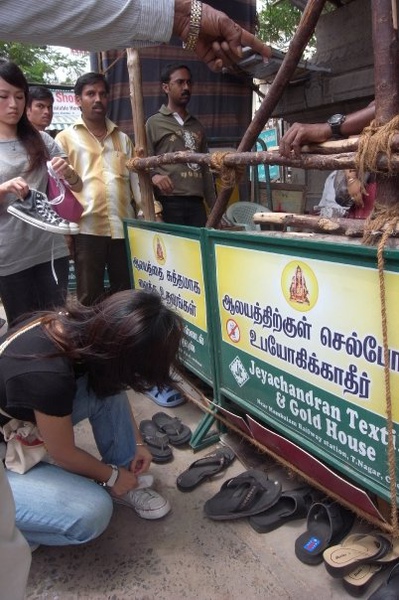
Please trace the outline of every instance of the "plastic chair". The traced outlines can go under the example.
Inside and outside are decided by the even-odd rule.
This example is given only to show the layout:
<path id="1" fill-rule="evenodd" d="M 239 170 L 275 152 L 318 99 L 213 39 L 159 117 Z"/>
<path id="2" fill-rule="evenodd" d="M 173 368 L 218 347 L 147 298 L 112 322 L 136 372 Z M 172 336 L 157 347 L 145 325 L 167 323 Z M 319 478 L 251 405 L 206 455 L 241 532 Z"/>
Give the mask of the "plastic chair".
<path id="1" fill-rule="evenodd" d="M 237 225 L 245 227 L 245 230 L 260 230 L 260 226 L 253 223 L 253 214 L 260 212 L 272 212 L 268 208 L 263 205 L 257 203 L 245 201 L 239 201 L 232 204 L 226 209 L 226 218 Z"/>

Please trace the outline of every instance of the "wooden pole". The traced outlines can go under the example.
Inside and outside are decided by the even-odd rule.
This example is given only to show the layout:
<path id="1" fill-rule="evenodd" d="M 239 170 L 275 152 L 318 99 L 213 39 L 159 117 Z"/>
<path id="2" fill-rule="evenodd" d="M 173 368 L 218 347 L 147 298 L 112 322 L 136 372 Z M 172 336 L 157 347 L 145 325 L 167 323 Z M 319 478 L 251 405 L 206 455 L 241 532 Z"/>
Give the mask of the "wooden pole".
<path id="1" fill-rule="evenodd" d="M 398 33 L 393 26 L 392 13 L 392 0 L 372 0 L 372 14 L 374 61 L 375 94 L 376 110 L 376 121 L 378 125 L 384 125 L 399 113 L 399 78 Z M 399 201 L 399 179 L 397 175 L 389 177 L 377 175 L 377 202 L 390 207 Z"/>
<path id="2" fill-rule="evenodd" d="M 262 226 L 278 225 L 285 230 L 288 226 L 297 229 L 332 235 L 344 235 L 350 237 L 362 237 L 364 233 L 364 229 L 365 219 L 359 219 L 343 218 L 333 217 L 333 218 L 310 215 L 274 212 L 254 213 L 253 222 Z M 395 228 L 393 235 L 396 235 L 399 231 L 399 223 Z"/>
<path id="3" fill-rule="evenodd" d="M 129 76 L 130 95 L 132 107 L 133 123 L 136 153 L 137 156 L 144 157 L 148 157 L 147 141 L 146 137 L 142 87 L 142 83 L 140 59 L 138 51 L 131 48 L 127 50 L 127 65 Z M 145 220 L 151 221 L 155 221 L 155 215 L 153 193 L 152 183 L 149 173 L 139 170 L 138 174 L 141 196 L 141 205 L 144 215 Z"/>
<path id="4" fill-rule="evenodd" d="M 296 32 L 292 40 L 287 53 L 279 70 L 268 92 L 238 147 L 237 151 L 242 152 L 251 151 L 256 140 L 280 99 L 286 86 L 292 77 L 304 51 L 312 35 L 320 15 L 324 7 L 326 0 L 308 0 L 307 4 Z M 221 190 L 209 216 L 207 223 L 207 227 L 217 227 L 227 206 L 229 199 L 234 188 L 230 187 Z"/>
<path id="5" fill-rule="evenodd" d="M 292 157 L 284 157 L 275 151 L 260 151 L 256 152 L 234 152 L 226 153 L 223 157 L 222 166 L 226 168 L 234 168 L 238 166 L 249 165 L 253 166 L 264 164 L 306 169 L 333 170 L 354 169 L 356 165 L 354 152 L 342 152 L 335 154 L 323 154 L 303 153 L 298 158 Z M 147 169 L 152 169 L 164 164 L 183 164 L 188 162 L 207 166 L 216 171 L 213 162 L 215 154 L 204 154 L 189 152 L 175 152 L 144 158 L 136 158 L 128 163 L 129 168 L 139 171 Z M 377 160 L 377 169 L 388 173 L 388 157 L 382 153 Z M 392 154 L 390 166 L 393 171 L 399 172 L 399 154 Z"/>
<path id="6" fill-rule="evenodd" d="M 384 125 L 399 113 L 399 78 L 398 33 L 394 26 L 393 3 L 389 0 L 372 0 L 372 13 L 375 93 L 376 113 L 375 120 L 378 125 Z M 395 539 L 399 537 L 397 502 L 397 486 L 395 436 L 392 409 L 391 383 L 390 376 L 388 324 L 386 313 L 386 295 L 384 273 L 383 246 L 379 246 L 377 253 L 378 263 L 379 289 L 380 295 L 384 366 L 384 384 L 387 424 L 387 452 L 388 472 L 390 480 L 391 516 L 392 534 Z M 398 209 L 397 205 L 399 198 L 399 177 L 395 175 L 383 177 L 377 173 L 377 187 L 376 202 L 388 209 L 395 206 L 394 214 Z"/>

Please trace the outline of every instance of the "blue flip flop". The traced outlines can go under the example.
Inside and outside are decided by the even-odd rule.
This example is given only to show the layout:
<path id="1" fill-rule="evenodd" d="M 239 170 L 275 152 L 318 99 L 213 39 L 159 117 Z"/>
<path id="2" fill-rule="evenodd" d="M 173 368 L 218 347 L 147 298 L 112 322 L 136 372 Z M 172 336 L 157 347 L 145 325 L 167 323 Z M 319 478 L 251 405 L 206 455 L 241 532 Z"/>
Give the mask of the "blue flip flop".
<path id="1" fill-rule="evenodd" d="M 186 399 L 182 396 L 180 392 L 173 388 L 169 386 L 162 388 L 154 387 L 145 394 L 150 397 L 156 404 L 162 407 L 175 407 L 180 405 L 186 402 Z"/>

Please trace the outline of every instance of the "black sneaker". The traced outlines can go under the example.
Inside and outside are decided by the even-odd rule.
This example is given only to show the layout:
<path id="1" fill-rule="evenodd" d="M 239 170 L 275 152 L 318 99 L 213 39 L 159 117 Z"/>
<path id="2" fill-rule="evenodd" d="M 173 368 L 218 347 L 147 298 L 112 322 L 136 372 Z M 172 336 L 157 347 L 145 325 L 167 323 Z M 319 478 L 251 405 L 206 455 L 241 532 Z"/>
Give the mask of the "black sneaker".
<path id="1" fill-rule="evenodd" d="M 22 200 L 17 200 L 8 206 L 7 212 L 29 224 L 38 228 L 54 233 L 65 235 L 73 235 L 79 233 L 79 229 L 78 225 L 61 218 L 51 207 L 46 195 L 34 189 L 30 189 L 29 194 Z"/>

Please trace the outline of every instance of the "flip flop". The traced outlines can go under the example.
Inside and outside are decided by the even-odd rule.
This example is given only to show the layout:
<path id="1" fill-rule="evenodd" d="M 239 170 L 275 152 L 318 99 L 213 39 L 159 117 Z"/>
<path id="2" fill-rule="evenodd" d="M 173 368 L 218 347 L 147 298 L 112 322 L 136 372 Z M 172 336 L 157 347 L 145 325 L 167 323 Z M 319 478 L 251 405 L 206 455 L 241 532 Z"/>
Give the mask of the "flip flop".
<path id="1" fill-rule="evenodd" d="M 342 579 L 343 587 L 352 595 L 358 597 L 364 594 L 367 589 L 376 576 L 386 567 L 382 564 L 378 563 L 373 564 L 370 563 L 366 564 L 361 564 L 349 574 Z"/>
<path id="2" fill-rule="evenodd" d="M 328 546 L 339 543 L 349 532 L 354 522 L 354 514 L 350 511 L 342 507 L 336 502 L 327 502 L 316 502 L 310 507 L 307 519 L 307 530 L 299 536 L 295 542 L 295 553 L 298 559 L 305 564 L 317 565 L 323 562 L 323 552 Z"/>
<path id="3" fill-rule="evenodd" d="M 279 499 L 273 506 L 266 511 L 253 516 L 249 518 L 249 523 L 253 529 L 260 533 L 266 533 L 275 530 L 289 521 L 306 518 L 310 508 L 314 501 L 314 496 L 315 490 L 309 486 L 303 486 L 293 490 L 283 491 Z"/>
<path id="4" fill-rule="evenodd" d="M 151 453 L 153 462 L 156 463 L 164 463 L 172 460 L 173 456 L 172 450 L 168 444 L 169 440 L 168 436 L 160 432 L 151 420 L 142 420 L 139 425 L 139 429 L 144 441 Z"/>
<path id="5" fill-rule="evenodd" d="M 153 415 L 152 420 L 158 430 L 167 435 L 169 439 L 169 443 L 176 447 L 184 444 L 190 440 L 192 433 L 189 427 L 185 425 L 176 417 L 172 417 L 163 412 L 159 412 Z"/>
<path id="6" fill-rule="evenodd" d="M 206 456 L 192 463 L 187 470 L 186 470 L 179 475 L 176 481 L 177 487 L 181 492 L 188 492 L 196 488 L 199 484 L 224 470 L 233 462 L 235 455 L 233 451 L 230 448 L 224 447 L 218 449 L 213 453 Z"/>
<path id="7" fill-rule="evenodd" d="M 329 547 L 323 553 L 323 559 L 327 572 L 334 578 L 344 577 L 352 571 L 360 564 L 365 564 L 373 562 L 386 555 L 393 548 L 391 543 L 385 536 L 378 534 L 370 534 L 358 533 L 347 536 L 341 543 Z"/>
<path id="8" fill-rule="evenodd" d="M 157 405 L 164 407 L 175 407 L 180 405 L 186 402 L 186 400 L 179 391 L 169 386 L 163 388 L 159 388 L 156 386 L 150 390 L 146 392 L 146 395 L 150 397 Z"/>
<path id="9" fill-rule="evenodd" d="M 399 538 L 392 541 L 392 549 L 384 556 L 371 563 L 358 565 L 355 569 L 343 578 L 343 586 L 352 596 L 359 596 L 363 594 L 376 576 L 379 573 L 391 563 L 399 561 Z"/>
<path id="10" fill-rule="evenodd" d="M 281 493 L 281 483 L 277 481 L 273 481 L 269 480 L 267 474 L 261 471 L 253 469 L 245 472 L 238 476 L 228 480 L 223 484 L 219 492 L 205 503 L 204 507 L 204 511 L 207 517 L 214 520 L 223 520 L 236 519 L 253 515 L 264 511 L 274 504 L 278 499 Z"/>
<path id="11" fill-rule="evenodd" d="M 369 598 L 368 600 L 399 600 L 399 563 L 397 563 L 391 570 L 387 578 L 386 582 L 381 585 Z"/>

